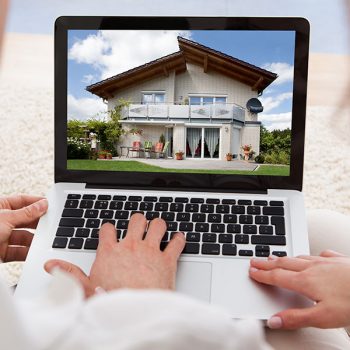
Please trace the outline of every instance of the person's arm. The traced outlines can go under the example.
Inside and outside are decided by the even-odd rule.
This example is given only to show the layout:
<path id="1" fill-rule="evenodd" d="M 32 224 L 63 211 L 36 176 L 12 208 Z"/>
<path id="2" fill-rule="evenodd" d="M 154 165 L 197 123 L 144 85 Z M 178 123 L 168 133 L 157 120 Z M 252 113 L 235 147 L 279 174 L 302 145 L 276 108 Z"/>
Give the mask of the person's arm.
<path id="1" fill-rule="evenodd" d="M 303 327 L 334 328 L 348 326 L 350 323 L 350 258 L 330 250 L 321 253 L 320 256 L 300 256 L 295 258 L 283 257 L 279 258 L 272 256 L 267 260 L 255 259 L 251 259 L 251 266 L 249 271 L 250 277 L 257 281 L 262 283 L 292 290 L 302 294 L 315 302 L 314 306 L 302 309 L 290 309 L 282 311 L 272 316 L 267 324 L 270 328 L 295 329 Z"/>

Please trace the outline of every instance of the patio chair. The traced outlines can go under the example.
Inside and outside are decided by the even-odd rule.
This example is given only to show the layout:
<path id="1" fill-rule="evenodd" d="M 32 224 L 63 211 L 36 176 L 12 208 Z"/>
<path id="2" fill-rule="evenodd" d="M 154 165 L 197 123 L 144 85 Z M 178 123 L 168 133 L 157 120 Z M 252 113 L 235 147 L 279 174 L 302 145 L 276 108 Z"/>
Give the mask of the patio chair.
<path id="1" fill-rule="evenodd" d="M 152 152 L 159 155 L 158 156 L 158 157 L 162 156 L 164 158 L 168 147 L 170 143 L 168 140 L 166 143 L 165 141 L 164 148 L 162 143 L 157 143 L 154 151 Z M 159 146 L 157 149 L 157 145 L 159 144 Z"/>
<path id="2" fill-rule="evenodd" d="M 144 142 L 144 146 L 143 150 L 146 158 L 150 158 L 152 149 L 152 141 L 146 141 Z M 148 153 L 148 157 L 147 155 Z"/>
<path id="3" fill-rule="evenodd" d="M 136 152 L 138 153 L 138 157 L 140 157 L 140 152 L 144 151 L 141 148 L 141 142 L 139 141 L 134 141 L 131 147 L 128 147 L 128 150 L 127 157 L 129 157 L 129 153 L 132 152 Z"/>

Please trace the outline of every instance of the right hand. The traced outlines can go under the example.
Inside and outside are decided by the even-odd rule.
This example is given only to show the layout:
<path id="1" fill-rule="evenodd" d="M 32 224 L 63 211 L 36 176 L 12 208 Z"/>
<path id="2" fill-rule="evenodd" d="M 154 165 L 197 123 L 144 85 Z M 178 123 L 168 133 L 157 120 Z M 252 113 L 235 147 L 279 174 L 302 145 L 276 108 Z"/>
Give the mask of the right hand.
<path id="1" fill-rule="evenodd" d="M 84 288 L 86 297 L 95 294 L 96 287 L 100 287 L 107 291 L 122 288 L 131 288 L 142 289 L 149 288 L 175 290 L 175 281 L 177 266 L 177 261 L 185 245 L 185 239 L 183 233 L 178 233 L 172 238 L 163 253 L 160 249 L 160 243 L 166 231 L 166 224 L 164 220 L 158 218 L 151 221 L 145 239 L 143 238 L 147 225 L 147 221 L 143 215 L 137 213 L 131 217 L 128 228 L 126 237 L 121 241 L 117 242 L 115 227 L 111 224 L 107 223 L 101 227 L 99 235 L 99 243 L 96 254 L 96 258 L 91 268 L 89 277 L 78 267 L 68 262 L 61 260 L 51 260 L 46 263 L 44 267 L 46 271 L 50 273 L 55 267 L 57 267 L 69 273 L 80 281 Z"/>

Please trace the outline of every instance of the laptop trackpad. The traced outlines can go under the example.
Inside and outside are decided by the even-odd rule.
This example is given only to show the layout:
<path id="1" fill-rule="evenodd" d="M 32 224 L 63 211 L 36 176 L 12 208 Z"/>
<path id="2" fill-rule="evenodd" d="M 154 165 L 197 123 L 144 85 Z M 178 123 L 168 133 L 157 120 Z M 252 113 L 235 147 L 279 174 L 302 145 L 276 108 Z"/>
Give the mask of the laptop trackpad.
<path id="1" fill-rule="evenodd" d="M 210 302 L 211 287 L 212 269 L 212 264 L 207 262 L 188 262 L 180 261 L 178 265 L 178 269 L 176 283 L 176 290 L 180 292 L 201 300 L 206 302 Z"/>

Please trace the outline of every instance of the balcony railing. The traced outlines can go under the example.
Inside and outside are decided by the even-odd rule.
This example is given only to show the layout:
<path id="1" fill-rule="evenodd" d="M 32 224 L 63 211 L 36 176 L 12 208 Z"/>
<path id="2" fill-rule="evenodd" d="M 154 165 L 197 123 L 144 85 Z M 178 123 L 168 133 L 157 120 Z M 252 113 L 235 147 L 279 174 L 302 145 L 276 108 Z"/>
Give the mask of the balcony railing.
<path id="1" fill-rule="evenodd" d="M 235 120 L 245 122 L 245 110 L 243 107 L 233 104 L 226 103 L 226 104 L 196 105 L 157 104 L 131 104 L 123 109 L 122 114 L 124 119 L 141 120 L 139 119 L 153 120 L 157 120 L 161 119 L 172 120 L 187 119 L 191 120 L 200 119 L 204 119 L 212 121 L 224 119 L 225 120 Z"/>

